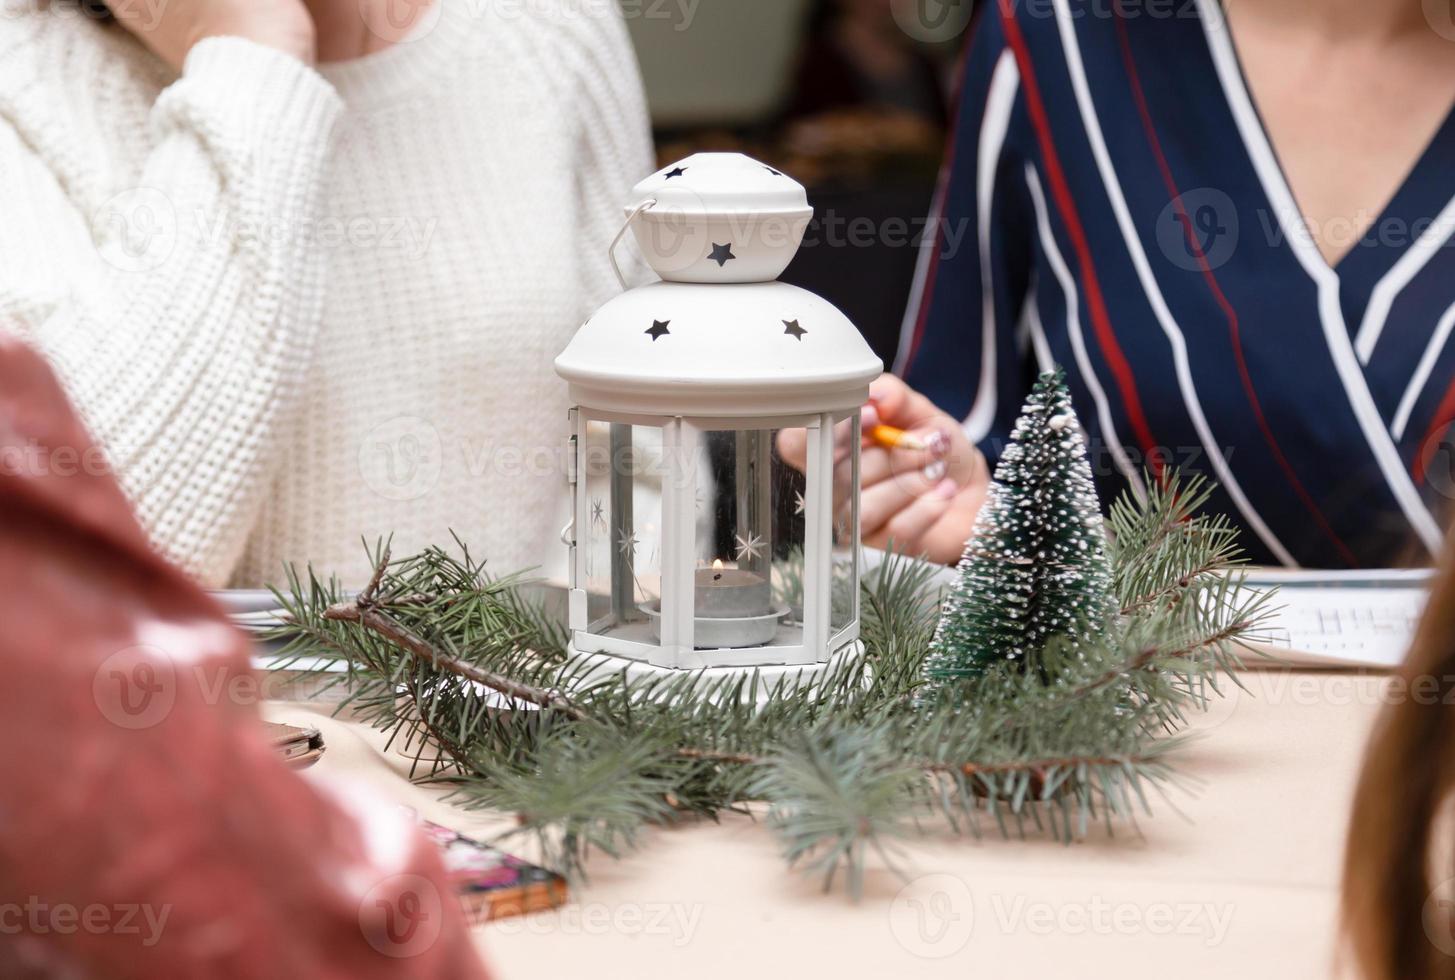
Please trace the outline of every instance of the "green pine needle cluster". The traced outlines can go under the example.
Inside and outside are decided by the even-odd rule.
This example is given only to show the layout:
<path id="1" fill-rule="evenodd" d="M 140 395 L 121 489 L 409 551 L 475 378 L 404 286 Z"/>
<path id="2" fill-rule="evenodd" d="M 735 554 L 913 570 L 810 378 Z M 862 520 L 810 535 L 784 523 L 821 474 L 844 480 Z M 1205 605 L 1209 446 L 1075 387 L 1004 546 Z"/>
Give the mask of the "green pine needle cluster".
<path id="1" fill-rule="evenodd" d="M 528 599 L 523 578 L 491 576 L 460 542 L 396 561 L 383 545 L 374 550 L 376 578 L 357 596 L 308 572 L 289 576 L 283 669 L 299 669 L 298 657 L 345 662 L 346 709 L 414 752 L 417 778 L 449 782 L 459 805 L 509 812 L 555 868 L 579 877 L 595 854 L 619 855 L 650 840 L 652 826 L 743 810 L 765 814 L 789 864 L 858 892 L 869 861 L 897 868 L 895 842 L 946 828 L 963 835 L 1044 833 L 1071 841 L 1099 822 L 1110 828 L 1133 820 L 1174 777 L 1171 758 L 1187 720 L 1217 690 L 1220 672 L 1235 662 L 1238 639 L 1258 624 L 1266 599 L 1241 589 L 1236 533 L 1224 519 L 1199 515 L 1208 493 L 1200 483 L 1171 480 L 1141 500 L 1120 500 L 1107 519 L 1111 580 L 1122 627 L 1075 645 L 1053 639 L 1038 656 L 1057 684 L 1002 662 L 956 684 L 927 689 L 923 681 L 942 598 L 933 584 L 935 569 L 895 556 L 862 582 L 864 657 L 831 669 L 814 685 L 768 684 L 755 674 L 711 682 L 692 672 L 669 680 L 635 680 L 565 656 L 565 632 Z"/>

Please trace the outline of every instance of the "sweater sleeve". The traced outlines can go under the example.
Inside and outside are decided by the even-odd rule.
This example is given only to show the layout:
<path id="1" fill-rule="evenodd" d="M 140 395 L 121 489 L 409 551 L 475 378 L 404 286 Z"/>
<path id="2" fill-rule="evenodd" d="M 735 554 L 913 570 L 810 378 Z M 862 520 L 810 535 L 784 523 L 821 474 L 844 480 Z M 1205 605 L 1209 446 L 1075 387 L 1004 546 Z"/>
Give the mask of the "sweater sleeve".
<path id="1" fill-rule="evenodd" d="M 611 268 L 608 250 L 624 222 L 622 208 L 632 187 L 656 169 L 648 110 L 640 71 L 621 11 L 615 3 L 597 5 L 588 16 L 575 15 L 564 18 L 565 26 L 576 34 L 574 56 L 577 69 L 575 104 L 579 107 L 576 175 L 578 200 L 576 206 L 588 247 L 582 270 L 582 318 L 622 289 Z M 641 258 L 631 235 L 624 236 L 614 255 L 628 286 L 636 286 L 654 277 Z"/>
<path id="2" fill-rule="evenodd" d="M 274 468 L 276 441 L 294 407 L 322 312 L 322 258 L 310 245 L 341 100 L 317 72 L 281 52 L 237 38 L 212 38 L 195 45 L 178 80 L 160 94 L 149 114 L 151 151 L 140 170 L 86 215 L 67 186 L 66 167 L 0 116 L 0 213 L 20 216 L 0 234 L 0 259 L 22 249 L 59 265 L 59 288 L 39 289 L 33 277 L 5 272 L 22 266 L 0 260 L 0 320 L 17 327 L 50 361 L 118 477 L 156 547 L 206 584 L 224 584 L 241 551 Z M 57 202 L 53 210 L 36 206 L 37 199 Z"/>
<path id="3" fill-rule="evenodd" d="M 1025 176 L 1025 158 L 1009 137 L 1021 107 L 1019 72 L 994 3 L 980 10 L 965 64 L 954 129 L 920 258 L 916 286 L 906 318 L 894 371 L 963 424 L 968 436 L 995 464 L 1036 371 L 1029 346 L 1037 339 L 1025 300 L 1030 280 L 1032 212 Z"/>

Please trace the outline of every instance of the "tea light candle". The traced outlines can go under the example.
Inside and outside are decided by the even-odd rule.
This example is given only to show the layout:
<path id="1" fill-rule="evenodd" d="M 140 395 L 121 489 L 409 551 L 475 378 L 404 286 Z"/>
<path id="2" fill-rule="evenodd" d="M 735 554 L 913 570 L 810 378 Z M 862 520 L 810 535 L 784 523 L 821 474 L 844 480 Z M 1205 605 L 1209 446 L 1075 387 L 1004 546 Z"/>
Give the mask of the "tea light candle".
<path id="1" fill-rule="evenodd" d="M 699 618 L 743 618 L 765 616 L 771 612 L 770 583 L 766 578 L 749 570 L 725 567 L 721 559 L 713 561 L 711 567 L 697 569 L 695 575 L 695 615 Z"/>

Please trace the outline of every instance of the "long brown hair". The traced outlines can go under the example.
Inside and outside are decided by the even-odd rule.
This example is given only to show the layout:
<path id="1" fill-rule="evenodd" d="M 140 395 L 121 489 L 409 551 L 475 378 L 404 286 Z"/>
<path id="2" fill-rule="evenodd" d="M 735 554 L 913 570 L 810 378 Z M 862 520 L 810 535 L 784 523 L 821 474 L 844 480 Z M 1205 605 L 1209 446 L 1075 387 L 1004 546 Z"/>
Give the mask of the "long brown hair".
<path id="1" fill-rule="evenodd" d="M 1395 698 L 1381 712 L 1363 762 L 1346 845 L 1342 908 L 1345 934 L 1360 974 L 1368 980 L 1425 980 L 1455 976 L 1455 907 L 1440 898 L 1455 899 L 1455 864 L 1451 859 L 1447 804 L 1455 790 L 1455 562 L 1449 554 L 1434 587 L 1411 651 L 1392 689 Z"/>

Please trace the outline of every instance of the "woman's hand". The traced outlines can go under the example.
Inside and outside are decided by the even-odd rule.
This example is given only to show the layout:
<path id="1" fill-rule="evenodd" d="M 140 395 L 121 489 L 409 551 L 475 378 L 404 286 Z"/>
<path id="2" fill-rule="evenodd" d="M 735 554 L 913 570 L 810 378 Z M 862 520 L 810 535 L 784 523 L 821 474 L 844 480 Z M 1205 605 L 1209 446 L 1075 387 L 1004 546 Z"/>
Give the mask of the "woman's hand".
<path id="1" fill-rule="evenodd" d="M 862 412 L 862 431 L 860 520 L 863 544 L 922 557 L 949 565 L 959 560 L 989 485 L 989 471 L 983 455 L 970 443 L 959 423 L 896 377 L 885 374 L 871 386 L 870 402 Z M 929 448 L 922 450 L 886 449 L 867 437 L 871 427 L 881 423 L 905 430 Z M 851 477 L 846 424 L 840 424 L 835 471 L 835 508 L 844 508 Z M 803 430 L 785 430 L 779 437 L 779 451 L 784 461 L 800 469 L 805 467 L 806 445 Z"/>
<path id="2" fill-rule="evenodd" d="M 302 0 L 172 0 L 159 4 L 134 2 L 130 0 L 105 0 L 117 20 L 162 59 L 179 71 L 188 53 L 195 44 L 206 38 L 218 36 L 236 36 L 278 49 L 308 64 L 316 59 L 316 35 L 313 21 Z"/>

